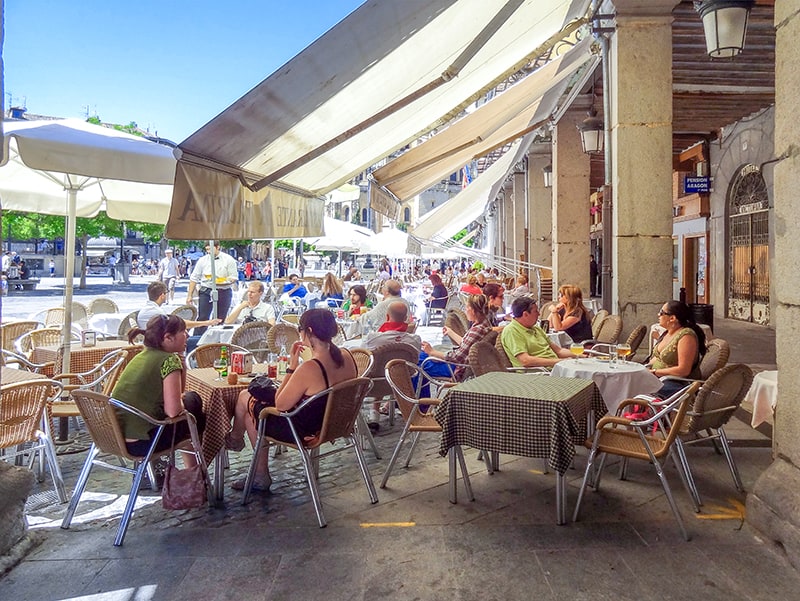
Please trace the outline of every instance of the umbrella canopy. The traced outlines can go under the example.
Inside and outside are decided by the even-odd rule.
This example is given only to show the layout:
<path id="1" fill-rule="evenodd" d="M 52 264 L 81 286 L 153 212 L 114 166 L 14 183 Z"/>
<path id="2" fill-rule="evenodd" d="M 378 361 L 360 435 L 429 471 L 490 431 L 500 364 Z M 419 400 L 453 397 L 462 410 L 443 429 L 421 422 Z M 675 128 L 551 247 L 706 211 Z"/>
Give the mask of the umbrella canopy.
<path id="1" fill-rule="evenodd" d="M 360 252 L 362 248 L 371 237 L 374 237 L 374 233 L 367 228 L 326 216 L 324 219 L 324 227 L 325 235 L 314 239 L 305 240 L 319 251 Z"/>
<path id="2" fill-rule="evenodd" d="M 7 122 L 3 124 L 3 156 L 0 165 L 0 209 L 67 216 L 66 241 L 65 309 L 71 307 L 75 253 L 75 217 L 94 217 L 103 208 L 111 218 L 154 223 L 165 223 L 169 212 L 176 162 L 171 149 L 140 137 L 80 121 L 70 120 Z M 71 312 L 66 310 L 64 327 L 64 371 L 69 372 L 69 333 L 71 329 Z"/>
<path id="3" fill-rule="evenodd" d="M 381 255 L 393 258 L 403 258 L 409 255 L 408 248 L 409 237 L 407 233 L 395 228 L 387 228 L 368 239 L 362 249 L 362 253 Z"/>

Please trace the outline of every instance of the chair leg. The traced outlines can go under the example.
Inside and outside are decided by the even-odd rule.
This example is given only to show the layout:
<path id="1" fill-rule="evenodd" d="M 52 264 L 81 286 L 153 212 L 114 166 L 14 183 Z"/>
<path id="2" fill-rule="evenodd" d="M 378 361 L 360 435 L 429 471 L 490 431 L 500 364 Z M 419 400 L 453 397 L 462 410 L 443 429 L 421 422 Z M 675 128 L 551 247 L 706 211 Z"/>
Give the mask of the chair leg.
<path id="1" fill-rule="evenodd" d="M 408 468 L 410 464 L 413 454 L 418 442 L 421 432 L 415 432 L 412 439 L 412 442 L 404 467 Z"/>
<path id="2" fill-rule="evenodd" d="M 699 512 L 702 505 L 702 501 L 695 483 L 686 454 L 684 445 L 680 438 L 676 438 L 675 443 L 675 450 L 676 466 L 691 498 L 696 512 Z"/>
<path id="3" fill-rule="evenodd" d="M 51 438 L 44 433 L 40 431 L 39 438 L 44 446 L 43 452 L 46 458 L 57 495 L 60 503 L 66 503 L 68 499 L 61 471 L 58 462 L 55 447 Z"/>
<path id="4" fill-rule="evenodd" d="M 572 519 L 574 521 L 578 520 L 581 503 L 593 469 L 594 460 L 597 453 L 596 447 L 593 446 L 588 455 L 586 465 L 585 471 L 579 491 Z"/>
<path id="5" fill-rule="evenodd" d="M 133 513 L 139 489 L 144 473 L 150 465 L 150 456 L 147 456 L 139 465 L 136 470 L 130 492 L 114 542 L 114 546 L 122 546 L 129 523 Z"/>
<path id="6" fill-rule="evenodd" d="M 488 474 L 491 475 L 494 473 L 493 465 L 492 464 L 492 460 L 490 452 L 486 451 L 480 450 L 478 454 L 478 461 L 484 461 Z"/>
<path id="7" fill-rule="evenodd" d="M 61 525 L 61 529 L 68 529 L 87 483 L 94 464 L 94 460 L 97 456 L 100 453 L 95 444 L 92 444 L 78 478 L 71 498 Z"/>
<path id="8" fill-rule="evenodd" d="M 310 492 L 320 528 L 326 527 L 327 523 L 325 519 L 321 503 L 314 463 L 316 462 L 308 451 L 301 447 L 298 449 L 301 454 L 304 470 L 309 487 Z"/>
<path id="9" fill-rule="evenodd" d="M 684 540 L 689 541 L 691 538 L 686 529 L 682 518 L 673 496 L 664 472 L 663 467 L 655 457 L 649 447 L 647 449 L 650 456 L 651 463 L 653 464 L 666 495 L 669 505 L 678 524 Z"/>
<path id="10" fill-rule="evenodd" d="M 744 492 L 743 484 L 737 467 L 733 457 L 728 439 L 724 431 L 723 427 L 719 427 L 718 430 L 720 442 L 730 470 L 735 485 L 738 491 Z"/>
<path id="11" fill-rule="evenodd" d="M 402 447 L 408 434 L 410 426 L 410 423 L 406 423 L 391 457 L 385 473 L 379 486 L 382 489 L 386 487 L 386 484 L 391 474 Z"/>
<path id="12" fill-rule="evenodd" d="M 264 420 L 259 420 L 259 428 L 256 443 L 248 470 L 243 491 L 241 504 L 246 505 L 249 501 L 251 490 L 255 477 L 255 472 L 259 455 L 264 445 L 265 441 L 262 424 Z M 267 442 L 267 447 L 266 452 L 269 453 L 269 446 Z"/>
<path id="13" fill-rule="evenodd" d="M 380 460 L 381 456 L 378 450 L 373 436 L 365 420 L 361 411 L 359 411 L 355 425 L 355 435 L 354 439 L 356 439 L 360 445 L 364 439 L 366 440 L 370 447 L 376 459 Z"/>
<path id="14" fill-rule="evenodd" d="M 377 492 L 370 474 L 363 451 L 358 443 L 355 435 L 350 439 L 354 447 L 358 464 L 370 497 L 371 503 L 374 504 L 378 502 Z"/>

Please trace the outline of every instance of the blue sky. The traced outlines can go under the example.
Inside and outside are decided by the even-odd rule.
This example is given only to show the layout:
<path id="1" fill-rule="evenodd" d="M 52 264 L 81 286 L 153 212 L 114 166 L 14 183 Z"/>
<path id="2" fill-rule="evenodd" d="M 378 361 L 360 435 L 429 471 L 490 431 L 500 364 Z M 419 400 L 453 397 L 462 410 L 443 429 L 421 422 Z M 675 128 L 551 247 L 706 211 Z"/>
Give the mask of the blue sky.
<path id="1" fill-rule="evenodd" d="M 200 0 L 5 0 L 5 36 L 3 52 L 5 67 L 5 107 L 24 103 L 30 113 L 67 117 L 83 117 L 97 115 L 102 121 L 126 124 L 132 121 L 153 133 L 180 143 L 360 5 L 364 0 L 230 0 L 223 2 Z"/>

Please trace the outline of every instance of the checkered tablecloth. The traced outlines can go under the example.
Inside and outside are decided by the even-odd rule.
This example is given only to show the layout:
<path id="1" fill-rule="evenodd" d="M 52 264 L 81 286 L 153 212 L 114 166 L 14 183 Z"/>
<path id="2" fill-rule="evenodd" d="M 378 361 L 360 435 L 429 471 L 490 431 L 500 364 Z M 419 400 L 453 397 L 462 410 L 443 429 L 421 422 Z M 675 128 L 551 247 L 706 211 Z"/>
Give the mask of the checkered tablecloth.
<path id="1" fill-rule="evenodd" d="M 203 404 L 203 411 L 206 416 L 206 425 L 202 443 L 204 456 L 207 463 L 211 462 L 224 445 L 224 438 L 231 428 L 231 423 L 239 393 L 248 387 L 246 383 L 229 384 L 225 381 L 216 380 L 219 374 L 212 368 L 196 368 L 187 370 L 186 385 L 186 391 L 196 391 L 201 397 Z M 264 365 L 255 365 L 254 371 L 268 368 Z"/>
<path id="2" fill-rule="evenodd" d="M 549 458 L 549 467 L 563 475 L 569 467 L 575 453 L 574 444 L 582 444 L 586 436 L 587 413 L 594 411 L 595 419 L 608 412 L 597 386 L 591 381 L 548 376 L 497 372 L 491 372 L 457 385 L 450 389 L 436 411 L 435 419 L 443 428 L 439 452 L 444 457 L 453 445 L 464 445 L 479 449 L 521 456 Z"/>
<path id="3" fill-rule="evenodd" d="M 82 373 L 93 369 L 102 359 L 105 355 L 114 350 L 122 348 L 141 349 L 141 345 L 130 345 L 126 340 L 100 340 L 92 347 L 83 347 L 78 344 L 70 345 L 70 373 Z M 44 371 L 48 377 L 61 372 L 61 346 L 49 345 L 35 348 L 30 359 L 35 363 L 44 363 L 55 362 L 54 372 Z M 125 364 L 136 354 L 129 353 Z"/>

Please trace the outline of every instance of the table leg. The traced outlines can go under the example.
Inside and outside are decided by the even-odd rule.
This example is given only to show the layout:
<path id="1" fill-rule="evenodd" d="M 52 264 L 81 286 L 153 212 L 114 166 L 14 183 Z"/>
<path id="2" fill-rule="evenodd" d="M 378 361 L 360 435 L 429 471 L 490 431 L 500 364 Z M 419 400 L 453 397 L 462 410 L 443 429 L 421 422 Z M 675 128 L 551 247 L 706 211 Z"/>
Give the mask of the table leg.
<path id="1" fill-rule="evenodd" d="M 226 451 L 222 447 L 215 457 L 214 462 L 214 478 L 215 498 L 218 503 L 222 502 L 224 498 L 224 473 L 225 455 Z"/>
<path id="2" fill-rule="evenodd" d="M 449 483 L 450 491 L 449 495 L 451 503 L 456 504 L 457 502 L 457 487 L 456 456 L 455 447 L 451 447 L 448 452 L 449 474 Z"/>
<path id="3" fill-rule="evenodd" d="M 68 442 L 69 438 L 69 417 L 58 417 L 59 421 L 58 442 Z"/>
<path id="4" fill-rule="evenodd" d="M 556 472 L 556 500 L 557 522 L 558 525 L 563 525 L 567 523 L 566 510 L 566 477 L 557 471 Z"/>

